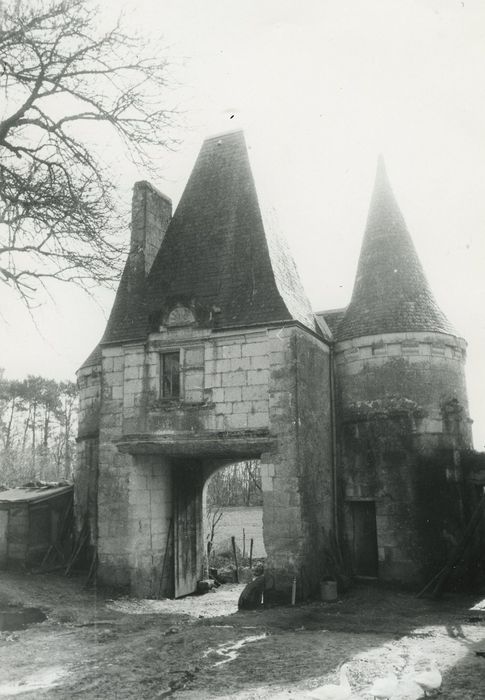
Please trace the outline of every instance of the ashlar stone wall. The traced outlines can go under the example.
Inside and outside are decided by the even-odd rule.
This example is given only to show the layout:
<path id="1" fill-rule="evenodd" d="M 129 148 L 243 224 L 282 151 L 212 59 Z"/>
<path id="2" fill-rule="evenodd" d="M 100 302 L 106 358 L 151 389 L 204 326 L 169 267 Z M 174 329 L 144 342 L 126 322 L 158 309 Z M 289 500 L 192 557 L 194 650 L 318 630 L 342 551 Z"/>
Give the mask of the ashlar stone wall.
<path id="1" fill-rule="evenodd" d="M 322 574 L 324 532 L 333 526 L 332 482 L 333 474 L 331 431 L 329 349 L 323 341 L 294 323 L 284 327 L 236 331 L 212 332 L 191 327 L 165 328 L 149 337 L 148 342 L 102 348 L 102 395 L 99 442 L 98 509 L 98 549 L 100 578 L 114 585 L 129 587 L 136 595 L 170 595 L 173 589 L 170 526 L 174 513 L 174 474 L 180 489 L 180 473 L 185 460 L 200 466 L 203 477 L 197 487 L 201 499 L 203 483 L 222 463 L 260 456 L 264 497 L 264 533 L 271 587 L 287 589 L 293 577 L 297 577 L 300 596 L 315 588 Z M 181 395 L 179 400 L 165 400 L 160 397 L 160 352 L 181 349 Z M 203 552 L 198 553 L 197 568 L 203 574 Z"/>

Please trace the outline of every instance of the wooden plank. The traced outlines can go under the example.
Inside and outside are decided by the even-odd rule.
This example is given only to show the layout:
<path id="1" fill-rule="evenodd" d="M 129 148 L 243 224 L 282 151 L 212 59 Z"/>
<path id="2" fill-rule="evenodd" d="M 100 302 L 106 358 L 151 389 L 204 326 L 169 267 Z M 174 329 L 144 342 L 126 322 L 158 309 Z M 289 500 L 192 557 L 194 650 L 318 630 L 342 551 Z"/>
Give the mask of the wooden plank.
<path id="1" fill-rule="evenodd" d="M 201 464 L 193 459 L 186 462 L 178 461 L 173 466 L 174 500 L 174 577 L 175 589 L 174 594 L 176 598 L 195 592 L 201 573 L 201 561 L 202 553 L 200 549 L 202 537 L 202 493 L 203 477 Z"/>
<path id="2" fill-rule="evenodd" d="M 431 596 L 435 598 L 439 597 L 446 581 L 449 577 L 455 566 L 463 557 L 467 548 L 470 543 L 477 528 L 484 516 L 485 508 L 485 493 L 481 498 L 467 526 L 464 531 L 461 539 L 453 549 L 446 564 L 442 568 L 417 595 L 418 598 L 422 597 L 429 591 L 431 591 Z"/>
<path id="3" fill-rule="evenodd" d="M 8 511 L 0 510 L 0 566 L 2 568 L 6 565 L 8 550 L 8 541 L 7 536 L 9 515 Z"/>

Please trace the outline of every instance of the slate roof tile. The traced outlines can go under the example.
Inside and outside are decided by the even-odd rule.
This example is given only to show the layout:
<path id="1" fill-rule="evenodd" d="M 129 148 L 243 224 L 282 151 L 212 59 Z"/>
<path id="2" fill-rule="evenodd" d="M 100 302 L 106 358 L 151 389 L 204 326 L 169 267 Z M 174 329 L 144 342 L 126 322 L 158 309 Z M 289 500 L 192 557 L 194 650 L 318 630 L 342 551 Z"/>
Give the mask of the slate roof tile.
<path id="1" fill-rule="evenodd" d="M 158 327 L 177 303 L 189 307 L 195 315 L 199 325 L 222 327 L 243 326 L 295 319 L 315 331 L 315 319 L 298 277 L 294 263 L 267 212 L 262 212 L 251 170 L 243 132 L 239 131 L 208 139 L 204 143 L 177 209 L 147 279 L 147 298 L 152 330 Z"/>
<path id="2" fill-rule="evenodd" d="M 132 249 L 126 263 L 105 332 L 99 345 L 145 338 L 151 330 L 156 330 L 175 306 L 182 305 L 191 309 L 199 325 L 220 328 L 296 320 L 313 331 L 320 332 L 298 276 L 294 261 L 269 209 L 258 198 L 243 133 L 238 131 L 207 139 L 203 145 L 177 209 L 171 221 L 149 274 L 145 277 L 145 259 L 142 249 Z M 94 364 L 101 358 L 98 345 L 84 363 L 84 367 Z"/>
<path id="3" fill-rule="evenodd" d="M 383 333 L 421 331 L 457 334 L 438 306 L 431 291 L 410 235 L 389 183 L 382 158 L 378 162 L 376 179 L 364 237 L 351 301 L 342 320 L 338 326 L 337 339 L 342 340 Z"/>

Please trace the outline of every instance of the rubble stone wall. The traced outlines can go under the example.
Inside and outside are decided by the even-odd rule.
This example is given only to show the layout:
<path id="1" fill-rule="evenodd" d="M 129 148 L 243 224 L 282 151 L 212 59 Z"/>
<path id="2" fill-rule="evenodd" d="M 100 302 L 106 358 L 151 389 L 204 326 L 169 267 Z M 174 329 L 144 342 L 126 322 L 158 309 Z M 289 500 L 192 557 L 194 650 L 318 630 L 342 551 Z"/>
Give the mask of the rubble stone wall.
<path id="1" fill-rule="evenodd" d="M 352 509 L 353 501 L 375 501 L 378 553 L 379 578 L 410 582 L 422 581 L 438 562 L 444 563 L 447 551 L 446 536 L 458 537 L 462 526 L 460 484 L 462 479 L 456 451 L 472 445 L 464 373 L 465 343 L 461 339 L 438 333 L 408 333 L 374 336 L 338 343 L 337 350 L 339 436 L 344 520 L 348 547 L 352 549 L 353 530 Z M 429 500 L 449 515 L 449 535 L 444 534 L 443 518 L 430 522 Z"/>
<path id="2" fill-rule="evenodd" d="M 99 454 L 99 428 L 101 397 L 101 364 L 93 364 L 80 370 L 78 375 L 79 400 L 77 457 L 75 471 L 74 509 L 76 531 L 80 533 L 87 520 L 89 530 L 90 544 L 94 545 L 97 538 L 97 497 Z"/>

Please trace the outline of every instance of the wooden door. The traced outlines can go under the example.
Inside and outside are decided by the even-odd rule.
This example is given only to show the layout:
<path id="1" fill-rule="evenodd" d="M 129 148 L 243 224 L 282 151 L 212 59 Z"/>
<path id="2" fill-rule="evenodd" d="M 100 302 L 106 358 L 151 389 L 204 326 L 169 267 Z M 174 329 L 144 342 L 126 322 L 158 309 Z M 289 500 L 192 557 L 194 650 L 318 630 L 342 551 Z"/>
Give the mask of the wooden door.
<path id="1" fill-rule="evenodd" d="M 378 556 L 375 501 L 353 501 L 351 503 L 353 526 L 353 564 L 354 574 L 358 576 L 374 578 L 378 577 Z"/>
<path id="2" fill-rule="evenodd" d="M 177 460 L 173 466 L 174 504 L 174 594 L 176 598 L 195 592 L 197 585 L 197 581 L 201 578 L 203 557 L 202 546 L 202 490 L 203 482 L 201 465 L 197 461 L 183 462 Z"/>
<path id="3" fill-rule="evenodd" d="M 6 567 L 8 554 L 8 532 L 9 510 L 0 510 L 0 567 Z"/>

